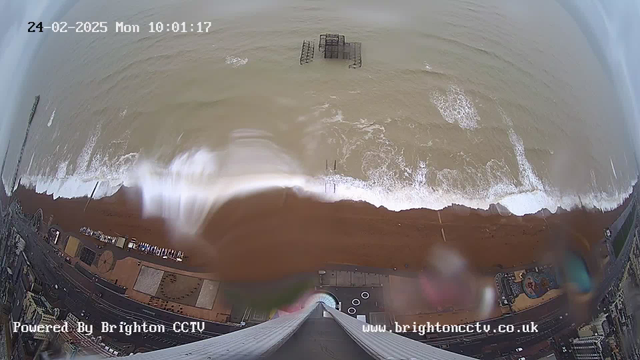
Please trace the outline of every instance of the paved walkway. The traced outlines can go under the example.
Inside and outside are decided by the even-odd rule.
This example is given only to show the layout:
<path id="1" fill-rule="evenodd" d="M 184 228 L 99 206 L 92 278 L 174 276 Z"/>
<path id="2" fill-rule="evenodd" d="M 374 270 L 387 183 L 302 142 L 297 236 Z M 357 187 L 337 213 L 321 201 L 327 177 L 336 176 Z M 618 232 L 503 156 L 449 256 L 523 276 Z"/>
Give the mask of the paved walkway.
<path id="1" fill-rule="evenodd" d="M 140 271 L 144 266 L 168 272 L 179 273 L 184 275 L 205 280 L 212 279 L 216 279 L 214 274 L 193 273 L 181 270 L 177 270 L 129 257 L 115 261 L 115 266 L 112 270 L 106 273 L 100 273 L 98 269 L 95 265 L 89 266 L 80 261 L 77 257 L 72 259 L 72 264 L 78 264 L 93 273 L 98 275 L 107 280 L 118 285 L 126 288 L 125 295 L 132 299 L 164 310 L 171 311 L 195 318 L 224 323 L 228 321 L 229 316 L 231 312 L 231 306 L 225 301 L 221 291 L 218 291 L 213 301 L 213 305 L 211 309 L 205 309 L 187 305 L 173 301 L 155 301 L 152 295 L 141 292 L 134 289 Z"/>
<path id="2" fill-rule="evenodd" d="M 127 288 L 126 295 L 133 299 L 146 304 L 166 310 L 175 312 L 196 318 L 219 322 L 228 322 L 232 306 L 223 299 L 222 292 L 217 285 L 211 308 L 202 308 L 172 301 L 157 299 L 151 295 L 134 290 L 135 285 L 141 268 L 145 266 L 164 271 L 201 279 L 219 281 L 218 277 L 215 273 L 199 272 L 200 268 L 192 267 L 187 264 L 141 252 L 136 250 L 121 249 L 111 244 L 106 244 L 95 239 L 75 232 L 66 232 L 58 226 L 51 226 L 60 232 L 60 240 L 56 247 L 63 252 L 70 235 L 77 238 L 83 246 L 95 252 L 98 259 L 104 252 L 108 251 L 112 253 L 115 264 L 111 270 L 104 272 L 97 265 L 88 266 L 80 261 L 79 264 L 90 271 L 116 284 Z M 72 262 L 75 264 L 79 260 L 75 258 Z M 105 248 L 97 249 L 101 245 Z"/>

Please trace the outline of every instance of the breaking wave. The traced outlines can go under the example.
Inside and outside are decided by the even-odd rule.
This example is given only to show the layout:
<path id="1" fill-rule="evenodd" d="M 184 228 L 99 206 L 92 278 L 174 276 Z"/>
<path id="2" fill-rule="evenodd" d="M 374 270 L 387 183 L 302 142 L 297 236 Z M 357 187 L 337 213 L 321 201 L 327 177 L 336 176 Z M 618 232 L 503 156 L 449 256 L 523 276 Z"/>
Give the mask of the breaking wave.
<path id="1" fill-rule="evenodd" d="M 228 147 L 216 150 L 198 148 L 177 155 L 167 165 L 158 160 L 140 157 L 137 153 L 123 154 L 109 161 L 105 153 L 92 151 L 100 130 L 91 136 L 76 162 L 76 170 L 69 174 L 69 158 L 58 165 L 54 176 L 24 175 L 21 182 L 39 192 L 67 198 L 89 196 L 98 182 L 94 198 L 113 195 L 121 186 L 140 188 L 144 216 L 165 218 L 175 231 L 193 235 L 198 233 L 209 215 L 230 199 L 279 188 L 291 188 L 304 195 L 328 202 L 344 200 L 362 201 L 394 211 L 421 208 L 438 210 L 456 203 L 478 209 L 487 209 L 493 204 L 500 204 L 516 215 L 534 213 L 544 208 L 554 212 L 559 208 L 571 209 L 581 204 L 587 207 L 608 210 L 618 207 L 632 191 L 631 185 L 624 191 L 611 194 L 600 192 L 577 194 L 563 194 L 539 178 L 527 160 L 522 141 L 513 129 L 509 129 L 509 136 L 518 165 L 518 178 L 514 178 L 503 161 L 492 160 L 480 168 L 465 167 L 461 169 L 434 169 L 425 161 L 420 161 L 414 166 L 406 164 L 401 151 L 396 152 L 389 143 L 377 150 L 390 153 L 371 153 L 362 160 L 366 180 L 339 174 L 312 176 L 306 175 L 295 158 L 273 142 L 269 133 L 253 130 L 239 130 L 232 133 Z M 372 125 L 361 119 L 355 124 L 370 138 L 384 139 L 384 126 L 377 124 Z M 336 114 L 326 122 L 344 121 L 341 114 Z M 464 186 L 472 178 L 477 186 Z M 511 121 L 503 114 L 505 124 Z M 395 166 L 400 166 L 401 177 Z"/>
<path id="2" fill-rule="evenodd" d="M 139 154 L 135 152 L 126 153 L 128 133 L 124 134 L 123 139 L 113 141 L 107 150 L 94 150 L 101 132 L 99 125 L 89 137 L 79 156 L 72 162 L 71 157 L 67 156 L 56 164 L 53 159 L 58 153 L 59 145 L 54 152 L 39 160 L 39 165 L 33 166 L 34 171 L 30 171 L 34 162 L 35 152 L 32 156 L 26 173 L 21 176 L 20 183 L 35 190 L 36 192 L 53 196 L 53 198 L 73 198 L 91 195 L 95 187 L 94 198 L 108 197 L 116 193 L 123 184 L 128 172 L 137 161 Z"/>
<path id="3" fill-rule="evenodd" d="M 455 85 L 451 85 L 444 95 L 437 90 L 432 92 L 431 97 L 431 101 L 438 109 L 445 120 L 450 123 L 458 123 L 459 126 L 464 129 L 477 129 L 480 118 L 472 100 L 467 96 L 464 91 Z"/>
<path id="4" fill-rule="evenodd" d="M 510 169 L 504 159 L 494 159 L 482 164 L 467 159 L 464 153 L 452 154 L 461 160 L 455 169 L 437 167 L 429 163 L 429 158 L 409 161 L 404 149 L 387 138 L 387 127 L 391 121 L 348 120 L 339 109 L 332 108 L 329 103 L 311 108 L 311 114 L 299 117 L 298 122 L 312 122 L 313 135 L 303 140 L 308 143 L 316 142 L 324 131 L 318 131 L 320 125 L 331 134 L 327 141 L 337 146 L 338 161 L 344 169 L 350 157 L 361 158 L 361 175 L 357 177 L 334 173 L 312 177 L 301 165 L 295 155 L 277 145 L 269 132 L 251 129 L 241 129 L 231 132 L 227 146 L 215 149 L 196 148 L 177 154 L 169 162 L 127 151 L 128 134 L 110 143 L 105 150 L 95 149 L 101 134 L 101 125 L 97 126 L 89 136 L 79 155 L 74 159 L 57 150 L 47 158 L 35 160 L 40 173 L 30 174 L 34 160 L 33 154 L 27 172 L 21 179 L 22 184 L 34 188 L 37 192 L 65 198 L 88 196 L 95 190 L 94 199 L 113 195 L 123 186 L 140 189 L 144 217 L 164 217 L 174 230 L 185 234 L 196 235 L 211 213 L 231 199 L 279 188 L 287 188 L 322 201 L 333 202 L 343 200 L 362 201 L 394 211 L 423 208 L 438 210 L 454 204 L 485 210 L 494 204 L 500 204 L 515 215 L 532 214 L 544 209 L 554 212 L 561 208 L 569 210 L 578 206 L 608 210 L 619 207 L 632 191 L 632 183 L 627 188 L 604 192 L 597 187 L 593 170 L 591 192 L 568 194 L 559 190 L 538 174 L 528 160 L 523 141 L 514 129 L 514 124 L 496 101 L 496 105 L 505 127 L 518 168 Z M 434 93 L 432 99 L 446 121 L 458 123 L 462 129 L 474 129 L 479 119 L 472 101 L 457 86 L 451 86 L 445 95 Z M 54 157 L 61 160 L 52 167 Z"/>
<path id="5" fill-rule="evenodd" d="M 55 117 L 56 109 L 54 109 L 51 115 L 47 124 L 47 127 L 50 127 L 52 125 L 54 117 Z"/>
<path id="6" fill-rule="evenodd" d="M 229 65 L 232 65 L 232 67 L 236 68 L 247 64 L 249 60 L 248 58 L 242 58 L 231 56 L 227 56 L 225 59 L 225 63 Z"/>

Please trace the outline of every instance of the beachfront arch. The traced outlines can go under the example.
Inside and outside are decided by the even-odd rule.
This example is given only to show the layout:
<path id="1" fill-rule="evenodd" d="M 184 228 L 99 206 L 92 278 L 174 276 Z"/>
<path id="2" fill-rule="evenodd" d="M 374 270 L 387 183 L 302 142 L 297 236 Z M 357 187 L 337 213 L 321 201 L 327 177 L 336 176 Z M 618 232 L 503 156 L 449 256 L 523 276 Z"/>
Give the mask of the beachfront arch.
<path id="1" fill-rule="evenodd" d="M 338 300 L 336 296 L 328 292 L 318 291 L 309 296 L 309 297 L 305 302 L 305 306 L 312 305 L 319 302 L 324 304 L 330 307 L 337 309 L 338 305 Z"/>

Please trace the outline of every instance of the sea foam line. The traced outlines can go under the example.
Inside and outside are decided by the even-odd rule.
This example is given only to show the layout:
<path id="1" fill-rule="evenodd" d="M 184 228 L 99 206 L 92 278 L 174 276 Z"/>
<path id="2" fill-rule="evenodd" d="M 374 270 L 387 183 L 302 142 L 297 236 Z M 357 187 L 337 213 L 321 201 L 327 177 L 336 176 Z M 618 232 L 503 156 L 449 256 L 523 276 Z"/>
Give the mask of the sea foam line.
<path id="1" fill-rule="evenodd" d="M 300 193 L 328 202 L 344 200 L 362 201 L 394 211 L 422 208 L 437 210 L 456 204 L 478 209 L 487 209 L 493 204 L 500 204 L 516 215 L 530 214 L 545 208 L 553 212 L 561 208 L 568 210 L 581 205 L 608 211 L 619 206 L 632 191 L 632 183 L 625 189 L 607 193 L 594 190 L 590 193 L 574 194 L 562 193 L 540 179 L 527 159 L 523 142 L 513 129 L 513 123 L 498 105 L 504 123 L 509 127 L 508 134 L 518 166 L 518 179 L 514 178 L 504 161 L 491 160 L 483 166 L 466 167 L 459 169 L 437 169 L 429 166 L 427 161 L 421 160 L 414 164 L 407 164 L 402 150 L 385 137 L 385 125 L 362 119 L 348 125 L 362 133 L 360 137 L 379 143 L 377 147 L 367 148 L 363 156 L 362 167 L 366 180 L 338 174 L 312 177 L 305 174 L 292 156 L 269 140 L 269 134 L 249 129 L 241 129 L 231 134 L 231 140 L 226 148 L 217 150 L 201 148 L 179 154 L 168 164 L 140 158 L 137 153 L 123 154 L 127 141 L 122 141 L 123 148 L 115 154 L 93 151 L 100 133 L 99 127 L 92 133 L 70 173 L 70 157 L 58 164 L 53 176 L 50 170 L 45 173 L 23 175 L 23 182 L 39 192 L 59 197 L 71 198 L 90 195 L 96 182 L 100 182 L 94 198 L 110 196 L 123 186 L 136 187 L 142 190 L 143 209 L 146 216 L 162 216 L 169 220 L 175 230 L 188 233 L 197 233 L 209 214 L 230 199 L 249 195 L 275 188 L 291 188 Z M 324 124 L 330 126 L 347 122 L 340 111 L 332 109 Z M 343 159 L 347 159 L 354 145 L 348 141 L 341 144 Z M 329 104 L 312 109 L 317 117 L 327 110 Z M 326 184 L 335 185 L 335 191 L 326 192 Z M 473 182 L 473 188 L 464 185 Z"/>
<path id="2" fill-rule="evenodd" d="M 242 58 L 231 56 L 227 56 L 225 59 L 226 64 L 231 65 L 235 68 L 239 67 L 248 63 L 249 59 L 247 58 Z"/>
<path id="3" fill-rule="evenodd" d="M 258 174 L 221 174 L 218 169 L 206 167 L 215 153 L 205 149 L 201 149 L 177 156 L 167 168 L 146 160 L 133 165 L 130 160 L 137 158 L 137 154 L 121 158 L 108 168 L 121 167 L 117 175 L 101 179 L 95 198 L 110 196 L 123 186 L 141 188 L 143 196 L 143 207 L 147 216 L 162 216 L 171 221 L 175 230 L 190 233 L 197 233 L 209 214 L 230 199 L 249 195 L 276 188 L 293 188 L 302 194 L 314 197 L 318 200 L 332 202 L 343 200 L 362 201 L 394 211 L 423 208 L 439 210 L 455 203 L 477 209 L 487 209 L 493 204 L 501 204 L 516 216 L 534 213 L 544 208 L 554 212 L 561 208 L 569 210 L 581 205 L 606 211 L 617 208 L 632 191 L 632 186 L 616 194 L 594 193 L 566 195 L 551 189 L 540 190 L 535 181 L 517 187 L 511 182 L 494 183 L 475 190 L 458 191 L 448 187 L 433 187 L 425 183 L 427 172 L 434 171 L 423 164 L 413 174 L 413 180 L 408 183 L 400 183 L 391 178 L 386 181 L 366 181 L 343 175 L 312 177 L 297 173 L 265 172 Z M 98 178 L 91 176 L 70 176 L 66 174 L 68 163 L 63 161 L 55 178 L 40 176 L 25 176 L 23 183 L 35 188 L 37 192 L 67 198 L 86 196 L 90 194 Z M 326 183 L 335 184 L 336 193 L 325 193 Z M 121 171 L 128 166 L 129 172 Z"/>
<path id="4" fill-rule="evenodd" d="M 47 127 L 50 127 L 52 124 L 54 117 L 55 117 L 56 109 L 54 109 L 47 124 Z"/>
<path id="5" fill-rule="evenodd" d="M 432 92 L 431 97 L 431 101 L 438 109 L 442 116 L 447 122 L 452 123 L 457 122 L 460 127 L 464 129 L 477 129 L 480 118 L 472 100 L 465 94 L 464 90 L 455 85 L 451 85 L 444 95 L 437 90 Z"/>

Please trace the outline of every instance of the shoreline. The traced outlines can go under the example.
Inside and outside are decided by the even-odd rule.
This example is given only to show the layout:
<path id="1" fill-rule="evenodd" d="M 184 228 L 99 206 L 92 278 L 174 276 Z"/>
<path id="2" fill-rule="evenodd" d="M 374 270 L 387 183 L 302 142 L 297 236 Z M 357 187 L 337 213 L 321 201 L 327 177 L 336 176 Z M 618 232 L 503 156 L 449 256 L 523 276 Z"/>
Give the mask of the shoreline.
<path id="1" fill-rule="evenodd" d="M 335 196 L 310 189 L 303 185 L 284 184 L 280 187 L 276 186 L 259 187 L 247 193 L 227 193 L 220 199 L 211 199 L 215 203 L 223 203 L 230 199 L 246 197 L 258 193 L 285 190 L 296 193 L 303 197 L 313 198 L 323 202 L 360 202 L 395 212 L 414 210 L 426 210 L 441 211 L 451 207 L 460 207 L 480 212 L 498 212 L 503 215 L 523 216 L 544 213 L 553 214 L 583 208 L 593 211 L 607 212 L 618 208 L 632 194 L 637 183 L 637 178 L 624 190 L 613 195 L 604 193 L 576 194 L 570 194 L 562 195 L 538 191 L 507 194 L 503 197 L 483 202 L 473 198 L 448 199 L 447 205 L 435 206 L 440 203 L 438 199 L 428 205 L 399 205 L 378 199 L 369 199 L 365 196 L 348 197 L 343 196 Z M 91 197 L 96 200 L 114 196 L 118 193 L 135 191 L 145 184 L 136 183 L 113 185 L 104 185 L 105 181 L 98 181 L 95 188 L 92 182 L 86 183 L 82 181 L 80 188 L 85 189 L 81 193 L 70 196 L 62 191 L 51 191 L 50 187 L 41 185 L 37 177 L 33 178 L 25 175 L 27 179 L 23 176 L 18 185 L 43 195 L 51 196 L 56 199 L 81 199 Z M 521 206 L 514 206 L 515 202 L 534 202 L 536 206 L 526 210 Z M 328 179 L 315 179 L 326 184 Z M 334 179 L 329 179 L 327 183 L 334 183 Z M 520 208 L 514 212 L 512 208 Z"/>
<path id="2" fill-rule="evenodd" d="M 303 272 L 313 272 L 328 264 L 339 264 L 403 270 L 417 272 L 430 266 L 429 255 L 435 247 L 443 247 L 459 252 L 472 270 L 482 270 L 515 267 L 548 259 L 560 241 L 571 247 L 588 248 L 601 240 L 604 228 L 610 226 L 629 203 L 631 195 L 617 209 L 606 212 L 582 209 L 552 213 L 545 211 L 523 216 L 505 215 L 503 209 L 494 205 L 488 210 L 476 210 L 455 204 L 439 211 L 426 209 L 392 211 L 362 202 L 344 201 L 329 203 L 300 196 L 291 190 L 275 190 L 230 200 L 209 216 L 201 234 L 194 238 L 172 233 L 162 218 L 143 218 L 139 190 L 124 187 L 112 196 L 92 200 L 84 213 L 87 198 L 64 199 L 37 193 L 20 185 L 15 195 L 21 202 L 25 212 L 33 213 L 39 208 L 43 209 L 45 223 L 54 215 L 52 223 L 75 233 L 82 225 L 111 234 L 123 234 L 154 245 L 182 250 L 189 256 L 188 264 L 208 272 L 217 272 L 223 280 L 244 282 L 272 280 Z"/>

